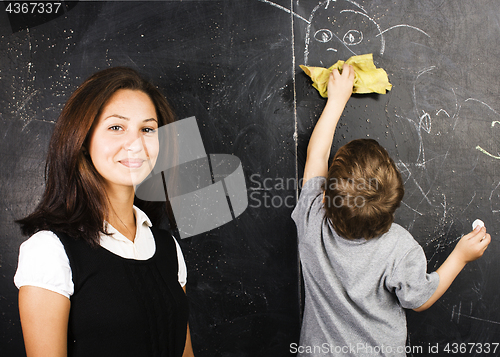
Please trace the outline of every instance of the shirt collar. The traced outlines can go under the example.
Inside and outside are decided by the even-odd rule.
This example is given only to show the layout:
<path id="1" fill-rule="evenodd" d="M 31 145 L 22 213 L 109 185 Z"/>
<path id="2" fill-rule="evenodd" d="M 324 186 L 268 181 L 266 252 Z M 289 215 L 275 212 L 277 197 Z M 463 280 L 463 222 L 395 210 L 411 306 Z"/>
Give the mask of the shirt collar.
<path id="1" fill-rule="evenodd" d="M 144 225 L 148 227 L 153 226 L 148 216 L 144 212 L 134 205 L 133 208 L 136 220 L 136 240 L 141 234 L 141 229 Z M 121 240 L 127 242 L 131 241 L 125 237 L 110 224 L 106 221 L 104 221 L 104 226 L 108 233 L 110 233 L 109 237 L 117 240 Z"/>
<path id="2" fill-rule="evenodd" d="M 149 227 L 153 226 L 149 218 L 144 212 L 134 205 L 133 207 L 136 219 L 136 224 L 138 227 L 144 225 L 142 224 L 146 224 Z"/>

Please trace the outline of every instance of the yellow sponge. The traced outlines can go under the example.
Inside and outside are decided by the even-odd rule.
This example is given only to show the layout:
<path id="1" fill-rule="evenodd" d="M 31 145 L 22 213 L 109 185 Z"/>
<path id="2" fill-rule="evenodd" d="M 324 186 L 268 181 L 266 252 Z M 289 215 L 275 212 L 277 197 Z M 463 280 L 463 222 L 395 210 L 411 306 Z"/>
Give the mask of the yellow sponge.
<path id="1" fill-rule="evenodd" d="M 372 53 L 363 55 L 353 56 L 344 62 L 340 60 L 328 69 L 320 67 L 312 67 L 300 65 L 301 69 L 313 80 L 313 87 L 317 89 L 322 97 L 328 97 L 327 88 L 329 76 L 333 69 L 337 69 L 341 72 L 344 63 L 353 66 L 355 74 L 353 89 L 353 93 L 363 94 L 366 93 L 376 93 L 383 94 L 391 90 L 392 86 L 389 82 L 387 74 L 384 69 L 378 68 L 374 65 Z"/>

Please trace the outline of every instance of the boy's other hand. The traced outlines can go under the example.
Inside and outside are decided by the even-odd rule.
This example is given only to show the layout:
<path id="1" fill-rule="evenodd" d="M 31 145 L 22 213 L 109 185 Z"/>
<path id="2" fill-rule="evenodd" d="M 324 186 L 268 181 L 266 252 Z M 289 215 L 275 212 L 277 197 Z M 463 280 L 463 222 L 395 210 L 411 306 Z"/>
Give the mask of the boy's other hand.
<path id="1" fill-rule="evenodd" d="M 475 260 L 481 257 L 491 241 L 491 236 L 486 233 L 486 228 L 478 226 L 471 232 L 461 238 L 450 255 L 445 261 L 437 270 L 439 277 L 439 283 L 437 288 L 428 301 L 414 311 L 424 311 L 434 304 L 444 293 L 467 263 Z"/>
<path id="2" fill-rule="evenodd" d="M 352 93 L 354 82 L 354 70 L 352 66 L 344 64 L 342 69 L 342 73 L 341 75 L 337 69 L 334 69 L 331 73 L 329 79 L 327 91 L 328 95 L 328 101 L 334 100 L 339 101 L 344 105 L 346 104 Z"/>
<path id="3" fill-rule="evenodd" d="M 481 257 L 491 241 L 491 235 L 486 233 L 486 228 L 477 226 L 473 231 L 462 237 L 456 246 L 454 250 L 465 263 L 473 261 Z"/>

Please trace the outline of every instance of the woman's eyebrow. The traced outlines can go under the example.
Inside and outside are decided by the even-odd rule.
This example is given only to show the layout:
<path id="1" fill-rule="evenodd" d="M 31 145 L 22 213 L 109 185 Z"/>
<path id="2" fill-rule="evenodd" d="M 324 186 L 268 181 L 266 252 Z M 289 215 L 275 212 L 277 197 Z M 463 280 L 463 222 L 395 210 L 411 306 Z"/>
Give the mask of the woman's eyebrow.
<path id="1" fill-rule="evenodd" d="M 112 114 L 105 118 L 104 120 L 108 119 L 112 117 L 116 117 L 116 118 L 125 120 L 130 121 L 130 118 L 117 114 Z M 147 118 L 149 119 L 144 119 L 143 122 L 147 122 L 152 121 L 158 122 L 157 119 L 153 118 Z"/>
<path id="2" fill-rule="evenodd" d="M 114 114 L 110 115 L 103 120 L 106 120 L 113 117 L 129 121 L 130 119 L 130 118 L 117 114 Z"/>

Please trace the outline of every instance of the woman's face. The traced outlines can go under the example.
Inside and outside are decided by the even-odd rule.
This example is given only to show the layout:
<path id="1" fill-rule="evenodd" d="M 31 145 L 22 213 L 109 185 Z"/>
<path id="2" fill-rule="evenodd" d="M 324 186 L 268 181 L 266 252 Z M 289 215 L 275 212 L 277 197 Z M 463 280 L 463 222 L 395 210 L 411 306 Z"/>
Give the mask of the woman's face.
<path id="1" fill-rule="evenodd" d="M 104 179 L 108 188 L 122 186 L 131 187 L 141 183 L 148 175 L 154 166 L 157 158 L 159 149 L 158 132 L 158 120 L 154 104 L 148 95 L 141 91 L 125 89 L 116 91 L 104 107 L 93 129 L 90 139 L 88 151 L 95 168 Z"/>

